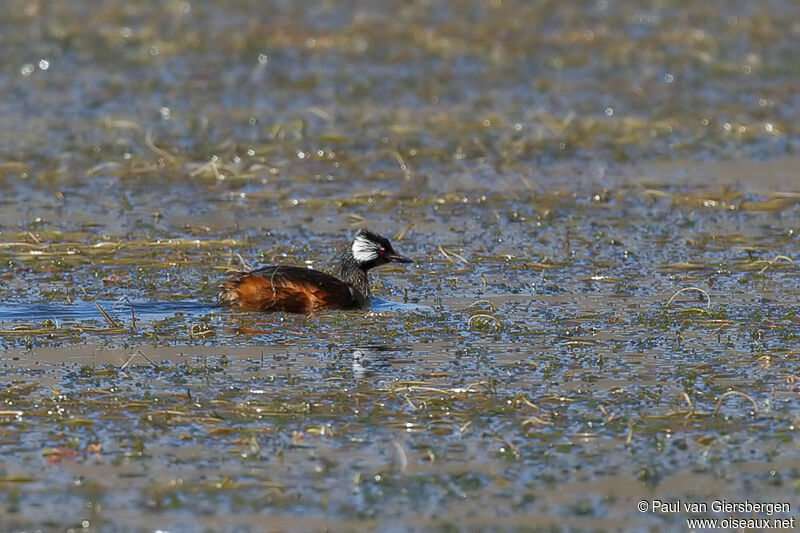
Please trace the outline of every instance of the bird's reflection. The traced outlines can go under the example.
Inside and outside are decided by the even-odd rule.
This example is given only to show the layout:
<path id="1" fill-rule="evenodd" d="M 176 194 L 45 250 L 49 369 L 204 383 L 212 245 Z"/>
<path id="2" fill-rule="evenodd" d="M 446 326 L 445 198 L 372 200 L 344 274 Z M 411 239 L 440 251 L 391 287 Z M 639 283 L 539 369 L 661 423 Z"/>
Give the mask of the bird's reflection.
<path id="1" fill-rule="evenodd" d="M 352 366 L 354 377 L 361 379 L 365 378 L 370 372 L 369 367 L 372 359 L 368 353 L 361 349 L 357 349 L 353 351 Z"/>
<path id="2" fill-rule="evenodd" d="M 364 345 L 356 347 L 352 352 L 352 369 L 355 378 L 360 379 L 373 376 L 387 374 L 391 369 L 394 364 L 405 362 L 407 358 L 403 357 L 408 354 L 408 348 L 402 345 L 392 345 L 391 347 L 383 345 Z"/>

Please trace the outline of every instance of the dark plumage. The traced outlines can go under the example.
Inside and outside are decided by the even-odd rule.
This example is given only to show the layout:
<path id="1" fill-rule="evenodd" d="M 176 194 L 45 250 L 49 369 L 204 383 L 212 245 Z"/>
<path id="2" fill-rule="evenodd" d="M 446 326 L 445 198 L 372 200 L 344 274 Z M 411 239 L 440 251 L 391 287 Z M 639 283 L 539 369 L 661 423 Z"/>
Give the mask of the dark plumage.
<path id="1" fill-rule="evenodd" d="M 310 313 L 324 309 L 350 309 L 364 306 L 370 296 L 367 270 L 390 262 L 409 263 L 413 261 L 396 253 L 388 239 L 366 230 L 359 230 L 350 246 L 343 252 L 340 262 L 341 279 L 329 274 L 303 267 L 278 265 L 263 267 L 252 271 L 234 273 L 221 285 L 218 300 L 220 304 L 244 309 L 268 312 L 281 311 L 300 313 Z"/>

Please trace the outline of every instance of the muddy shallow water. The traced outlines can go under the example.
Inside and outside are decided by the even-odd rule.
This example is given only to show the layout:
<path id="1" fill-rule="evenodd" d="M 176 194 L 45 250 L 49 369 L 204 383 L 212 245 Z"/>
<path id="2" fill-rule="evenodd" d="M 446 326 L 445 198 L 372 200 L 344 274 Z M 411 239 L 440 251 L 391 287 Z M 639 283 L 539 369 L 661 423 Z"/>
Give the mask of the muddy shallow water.
<path id="1" fill-rule="evenodd" d="M 2 19 L 0 141 L 0 530 L 192 531 L 201 530 L 685 530 L 687 517 L 766 516 L 740 512 L 639 512 L 639 501 L 789 503 L 778 518 L 794 518 L 800 505 L 797 384 L 800 202 L 796 76 L 797 7 L 792 3 L 664 3 L 390 2 L 385 4 L 274 2 L 258 11 L 250 2 L 95 3 L 91 6 L 16 1 Z M 332 271 L 339 251 L 362 225 L 386 234 L 415 264 L 372 272 L 375 299 L 369 309 L 304 316 L 239 313 L 212 305 L 225 271 L 284 261 Z"/>

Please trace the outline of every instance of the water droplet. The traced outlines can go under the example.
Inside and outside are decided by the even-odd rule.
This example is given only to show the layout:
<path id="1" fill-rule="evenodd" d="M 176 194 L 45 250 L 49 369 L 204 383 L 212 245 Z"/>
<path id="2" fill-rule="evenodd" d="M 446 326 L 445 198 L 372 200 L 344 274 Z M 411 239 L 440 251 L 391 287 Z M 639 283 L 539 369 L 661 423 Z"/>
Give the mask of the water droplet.
<path id="1" fill-rule="evenodd" d="M 44 71 L 48 69 L 50 65 L 49 61 L 45 59 L 41 59 L 38 64 L 39 68 Z"/>
<path id="2" fill-rule="evenodd" d="M 33 73 L 35 68 L 33 64 L 27 63 L 20 68 L 20 73 L 21 75 L 26 77 L 32 74 Z"/>
<path id="3" fill-rule="evenodd" d="M 607 107 L 604 112 L 605 112 L 605 115 L 610 117 L 613 116 L 614 112 L 613 108 L 609 107 Z"/>

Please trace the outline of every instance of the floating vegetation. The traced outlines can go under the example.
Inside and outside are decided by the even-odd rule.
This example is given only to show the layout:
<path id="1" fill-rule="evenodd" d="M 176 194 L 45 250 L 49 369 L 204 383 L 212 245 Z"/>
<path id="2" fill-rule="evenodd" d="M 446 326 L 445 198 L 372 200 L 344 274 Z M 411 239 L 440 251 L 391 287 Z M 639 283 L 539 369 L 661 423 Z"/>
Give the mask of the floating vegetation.
<path id="1" fill-rule="evenodd" d="M 679 290 L 674 294 L 670 298 L 665 305 L 667 309 L 677 296 L 683 293 L 690 292 L 694 291 L 700 293 L 705 298 L 706 302 L 706 312 L 710 310 L 711 306 L 711 299 L 707 291 L 697 287 L 686 287 Z"/>
<path id="2" fill-rule="evenodd" d="M 791 264 L 793 266 L 797 267 L 796 263 L 790 258 L 782 255 L 778 255 L 771 260 L 760 270 L 759 269 L 759 274 L 763 274 L 765 272 L 771 267 L 778 261 L 784 261 Z"/>

